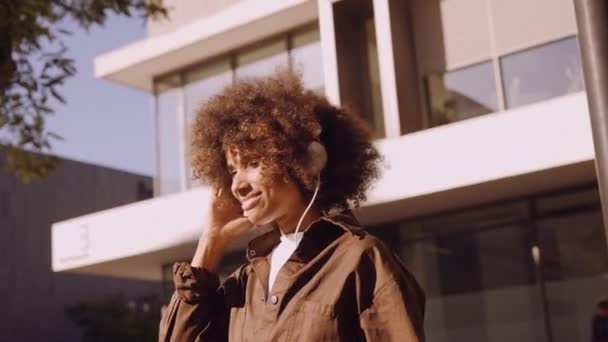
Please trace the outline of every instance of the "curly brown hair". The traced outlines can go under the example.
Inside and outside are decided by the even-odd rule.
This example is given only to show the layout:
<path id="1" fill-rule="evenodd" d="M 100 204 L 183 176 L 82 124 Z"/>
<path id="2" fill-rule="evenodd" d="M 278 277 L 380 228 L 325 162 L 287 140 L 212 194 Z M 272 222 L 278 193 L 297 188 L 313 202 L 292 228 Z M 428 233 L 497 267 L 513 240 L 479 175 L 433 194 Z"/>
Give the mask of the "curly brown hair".
<path id="1" fill-rule="evenodd" d="M 304 88 L 300 75 L 292 71 L 280 70 L 268 77 L 239 80 L 199 106 L 192 128 L 191 161 L 194 177 L 216 187 L 230 187 L 231 177 L 228 171 L 225 151 L 237 149 L 242 160 L 254 159 L 261 161 L 273 178 L 290 177 L 296 181 L 305 196 L 311 196 L 317 181 L 317 176 L 308 172 L 307 148 L 312 141 L 318 140 L 326 147 L 328 158 L 327 163 L 320 175 L 321 184 L 316 203 L 319 209 L 324 210 L 348 208 L 350 204 L 356 207 L 366 198 L 366 191 L 379 176 L 381 155 L 371 142 L 371 131 L 361 119 L 346 108 L 339 108 L 330 104 L 325 97 Z"/>

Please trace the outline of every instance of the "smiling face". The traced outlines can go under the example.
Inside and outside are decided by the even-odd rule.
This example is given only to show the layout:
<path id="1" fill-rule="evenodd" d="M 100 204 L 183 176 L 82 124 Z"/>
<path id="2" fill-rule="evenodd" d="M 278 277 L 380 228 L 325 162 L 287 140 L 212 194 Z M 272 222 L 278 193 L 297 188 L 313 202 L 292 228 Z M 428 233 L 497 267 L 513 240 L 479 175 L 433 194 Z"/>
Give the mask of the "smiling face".
<path id="1" fill-rule="evenodd" d="M 303 197 L 296 183 L 290 179 L 286 181 L 281 177 L 272 177 L 264 172 L 264 166 L 256 160 L 242 161 L 237 151 L 228 151 L 226 155 L 227 165 L 232 178 L 231 191 L 234 197 L 240 202 L 243 213 L 253 224 L 262 225 L 282 220 L 287 221 L 292 215 L 299 215 L 304 208 Z"/>

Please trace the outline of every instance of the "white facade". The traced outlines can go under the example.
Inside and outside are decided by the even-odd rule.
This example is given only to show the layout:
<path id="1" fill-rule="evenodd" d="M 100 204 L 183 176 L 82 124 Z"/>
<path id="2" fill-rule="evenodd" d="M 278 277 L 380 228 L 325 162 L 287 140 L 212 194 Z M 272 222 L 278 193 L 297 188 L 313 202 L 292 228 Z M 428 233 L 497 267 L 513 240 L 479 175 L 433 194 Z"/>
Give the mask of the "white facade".
<path id="1" fill-rule="evenodd" d="M 360 211 L 359 219 L 368 224 L 376 224 L 485 202 L 579 183 L 595 177 L 592 164 L 593 148 L 584 94 L 576 94 L 503 113 L 468 120 L 393 139 L 380 140 L 378 145 L 389 164 L 382 179 L 370 192 L 368 201 Z M 160 264 L 176 258 L 186 258 L 200 235 L 209 192 L 205 186 L 192 189 L 57 223 L 53 226 L 53 268 L 57 271 L 83 268 L 83 272 L 89 272 L 147 279 L 160 279 Z M 484 145 L 477 144 L 477 138 L 484 138 Z M 554 124 L 546 128 L 546 122 L 551 118 Z M 538 130 L 543 130 L 542 141 L 538 135 Z M 514 145 L 512 136 L 519 137 Z"/>
<path id="2" fill-rule="evenodd" d="M 544 236 L 554 236 L 555 242 L 576 241 L 576 235 L 543 227 L 555 218 L 552 209 L 575 198 L 581 202 L 584 214 L 597 209 L 598 202 L 587 185 L 595 183 L 594 152 L 578 50 L 572 0 L 340 0 L 230 0 L 170 0 L 172 21 L 149 23 L 147 38 L 95 58 L 96 76 L 155 94 L 157 149 L 156 198 L 53 224 L 53 269 L 147 279 L 165 279 L 166 265 L 190 258 L 201 234 L 210 190 L 192 180 L 186 158 L 188 151 L 188 127 L 198 104 L 241 76 L 267 74 L 279 66 L 301 69 L 307 87 L 324 93 L 334 104 L 347 104 L 360 113 L 371 125 L 388 166 L 378 184 L 371 190 L 368 201 L 355 213 L 364 224 L 375 227 L 390 225 L 399 231 L 403 257 L 429 293 L 427 323 L 431 340 L 549 340 L 550 333 L 572 340 L 588 336 L 585 305 L 605 285 L 593 276 L 608 268 L 604 244 L 599 247 L 600 266 L 571 281 L 548 283 L 536 280 L 544 289 L 545 297 L 538 299 L 537 285 L 529 285 L 525 269 L 539 263 L 530 259 L 530 247 L 554 248 Z M 458 280 L 442 262 L 445 240 L 440 236 L 419 238 L 439 225 L 460 225 L 461 216 L 477 217 L 477 213 L 490 212 L 489 217 L 472 222 L 484 227 L 497 220 L 492 214 L 503 209 L 481 209 L 488 204 L 505 202 L 503 211 L 524 212 L 525 228 L 494 233 L 501 230 L 482 230 L 466 238 L 475 241 L 480 286 L 489 290 L 478 292 L 459 289 L 458 281 L 447 285 L 442 277 Z M 555 293 L 582 286 L 592 290 L 584 298 L 568 299 L 574 309 L 541 314 L 539 302 L 551 303 Z M 519 270 L 504 280 L 495 263 L 504 262 L 514 250 L 524 259 L 506 264 Z M 583 185 L 582 195 L 557 194 L 558 200 L 536 195 Z M 520 246 L 518 234 L 526 234 L 529 225 L 538 237 Z M 561 245 L 563 273 L 570 256 L 585 253 L 567 252 L 571 246 Z M 570 331 L 566 323 L 547 330 L 550 315 L 555 322 L 578 319 Z M 481 313 L 457 311 L 478 302 Z M 244 237 L 231 248 L 238 255 L 248 237 Z M 458 321 L 467 315 L 482 321 L 479 325 Z M 603 234 L 603 230 L 585 222 L 591 234 Z M 494 250 L 505 254 L 498 260 Z"/>
<path id="3" fill-rule="evenodd" d="M 339 72 L 360 66 L 352 63 L 353 44 L 340 44 L 339 39 L 350 40 L 361 39 L 343 25 L 363 25 L 373 17 L 375 49 L 380 96 L 382 138 L 376 141 L 390 166 L 360 212 L 362 222 L 376 224 L 563 186 L 593 179 L 593 148 L 584 92 L 565 94 L 549 94 L 548 99 L 510 109 L 506 105 L 505 83 L 496 79 L 496 113 L 437 127 L 430 128 L 428 90 L 424 88 L 425 79 L 432 74 L 456 72 L 483 63 L 492 64 L 490 77 L 501 78 L 501 57 L 573 36 L 576 28 L 572 4 L 569 0 L 528 2 L 499 0 L 439 1 L 413 0 L 408 3 L 391 0 L 360 1 L 356 0 L 330 1 L 281 0 L 269 1 L 181 1 L 168 2 L 175 11 L 171 21 L 150 23 L 148 38 L 97 57 L 94 64 L 97 76 L 151 92 L 163 76 L 185 86 L 173 88 L 169 122 L 157 120 L 159 163 L 156 192 L 159 197 L 147 203 L 139 203 L 58 223 L 52 227 L 57 247 L 79 234 L 86 234 L 86 257 L 61 258 L 70 248 L 54 248 L 54 270 L 81 269 L 87 271 L 158 279 L 157 263 L 171 261 L 141 255 L 173 249 L 185 244 L 189 252 L 200 231 L 206 192 L 192 187 L 186 159 L 188 117 L 193 105 L 208 95 L 202 94 L 197 98 L 188 98 L 188 75 L 198 73 L 204 75 L 208 63 L 252 45 L 272 37 L 279 37 L 307 26 L 318 27 L 320 69 L 314 71 L 326 95 L 335 103 L 348 103 L 357 90 L 348 89 L 352 76 Z M 97 230 L 107 232 L 110 228 L 132 233 L 133 240 L 125 239 L 123 247 L 107 248 L 109 241 L 97 236 Z M 132 273 L 130 258 L 141 259 L 148 271 Z M 238 71 L 228 65 L 237 57 L 227 57 L 227 82 L 232 81 Z M 174 125 L 173 141 L 163 141 L 162 129 Z M 178 71 L 193 65 L 202 65 L 187 75 Z M 175 177 L 171 190 L 163 190 L 162 184 Z M 536 25 L 532 19 L 542 14 L 544 25 Z M 163 109 L 162 97 L 157 96 L 157 113 Z M 176 219 L 170 228 L 162 228 L 168 218 Z M 174 169 L 164 173 L 163 162 Z M 482 194 L 470 196 L 477 189 L 484 189 Z M 537 182 L 533 175 L 546 173 Z M 153 242 L 150 234 L 157 234 L 158 242 Z M 361 18 L 352 15 L 353 10 L 360 12 Z M 211 67 L 222 69 L 221 61 Z M 137 236 L 151 237 L 135 242 Z M 178 217 L 190 217 L 180 224 Z M 163 154 L 175 157 L 163 159 Z M 124 265 L 125 272 L 117 271 Z"/>

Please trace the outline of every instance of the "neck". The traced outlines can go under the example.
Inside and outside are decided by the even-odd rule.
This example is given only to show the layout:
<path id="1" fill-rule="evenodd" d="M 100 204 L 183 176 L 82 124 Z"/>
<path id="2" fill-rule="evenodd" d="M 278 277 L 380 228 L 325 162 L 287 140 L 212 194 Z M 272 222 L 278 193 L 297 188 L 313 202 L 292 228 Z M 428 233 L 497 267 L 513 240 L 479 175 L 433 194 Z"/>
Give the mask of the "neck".
<path id="1" fill-rule="evenodd" d="M 305 209 L 305 206 L 298 210 L 294 210 L 289 214 L 276 220 L 276 224 L 277 223 L 280 230 L 283 235 L 295 233 L 298 222 Z M 314 206 L 312 206 L 303 219 L 298 232 L 304 232 L 311 224 L 322 216 L 322 214 L 320 210 Z"/>

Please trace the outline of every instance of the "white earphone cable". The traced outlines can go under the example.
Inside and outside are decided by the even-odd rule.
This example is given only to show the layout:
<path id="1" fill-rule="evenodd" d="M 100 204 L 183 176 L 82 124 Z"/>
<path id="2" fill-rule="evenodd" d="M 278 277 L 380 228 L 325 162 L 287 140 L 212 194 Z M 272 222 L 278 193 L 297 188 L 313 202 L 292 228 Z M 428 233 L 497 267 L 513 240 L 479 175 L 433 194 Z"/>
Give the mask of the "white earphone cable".
<path id="1" fill-rule="evenodd" d="M 320 186 L 320 175 L 318 175 L 317 178 L 317 184 L 315 188 L 315 190 L 311 199 L 308 205 L 301 216 L 298 223 L 296 227 L 295 234 L 294 233 L 296 243 L 296 247 L 298 246 L 301 240 L 302 239 L 299 239 L 297 234 L 299 231 L 301 225 L 305 216 L 312 206 L 317 196 Z"/>

